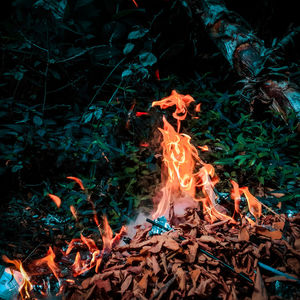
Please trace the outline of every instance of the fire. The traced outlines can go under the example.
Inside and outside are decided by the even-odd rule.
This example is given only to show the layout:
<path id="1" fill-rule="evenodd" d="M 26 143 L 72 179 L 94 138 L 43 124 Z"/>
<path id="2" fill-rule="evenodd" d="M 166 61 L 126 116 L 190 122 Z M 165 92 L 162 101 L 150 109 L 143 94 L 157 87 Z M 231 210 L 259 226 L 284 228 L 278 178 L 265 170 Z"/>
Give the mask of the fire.
<path id="1" fill-rule="evenodd" d="M 217 203 L 218 196 L 216 194 L 215 186 L 219 181 L 214 168 L 211 164 L 206 164 L 199 156 L 197 149 L 192 145 L 190 136 L 179 132 L 180 128 L 180 122 L 186 118 L 188 112 L 187 108 L 191 103 L 195 101 L 190 95 L 182 95 L 173 90 L 170 96 L 158 101 L 153 102 L 151 106 L 160 106 L 161 110 L 175 105 L 176 107 L 173 117 L 177 120 L 177 131 L 163 116 L 163 128 L 158 128 L 162 135 L 162 140 L 161 144 L 163 152 L 162 183 L 161 194 L 162 194 L 153 218 L 156 218 L 162 215 L 167 215 L 172 203 L 176 206 L 176 199 L 178 199 L 183 195 L 187 195 L 197 202 L 201 202 L 203 206 L 203 212 L 209 215 L 212 222 L 218 219 L 225 220 L 229 220 L 234 223 L 237 223 L 233 218 L 227 215 L 225 209 Z M 231 195 L 235 202 L 235 213 L 240 214 L 240 198 L 243 193 L 247 199 L 250 212 L 256 219 L 260 217 L 261 213 L 261 204 L 249 191 L 247 187 L 240 188 L 236 182 L 232 181 L 233 189 Z M 208 147 L 206 146 L 197 146 L 203 151 L 208 151 Z M 196 104 L 195 112 L 200 112 L 200 108 L 201 104 Z M 203 196 L 197 196 L 201 191 Z"/>
<path id="2" fill-rule="evenodd" d="M 207 145 L 203 145 L 205 146 L 198 146 L 198 148 L 202 151 L 209 151 L 209 149 Z"/>
<path id="3" fill-rule="evenodd" d="M 16 275 L 16 271 L 15 273 L 12 269 L 11 271 L 13 275 L 19 286 L 19 292 L 21 296 L 22 299 L 30 299 L 30 292 L 33 288 L 32 284 L 31 284 L 29 276 L 25 270 L 24 269 L 21 261 L 19 260 L 10 260 L 7 256 L 3 255 L 2 258 L 4 262 L 14 265 L 18 272 L 20 272 L 21 276 Z"/>
<path id="4" fill-rule="evenodd" d="M 247 200 L 250 213 L 256 218 L 256 221 L 262 214 L 262 206 L 259 200 L 256 198 L 249 192 L 248 187 L 244 187 L 240 188 L 240 190 L 245 196 Z"/>
<path id="5" fill-rule="evenodd" d="M 159 101 L 155 101 L 152 103 L 152 107 L 156 106 L 160 106 L 161 109 L 165 109 L 172 106 L 176 105 L 176 109 L 172 116 L 176 119 L 177 119 L 177 132 L 181 131 L 180 130 L 180 122 L 186 118 L 188 112 L 187 108 L 191 103 L 196 101 L 189 95 L 185 95 L 179 94 L 174 90 L 173 89 L 170 96 L 163 99 Z"/>

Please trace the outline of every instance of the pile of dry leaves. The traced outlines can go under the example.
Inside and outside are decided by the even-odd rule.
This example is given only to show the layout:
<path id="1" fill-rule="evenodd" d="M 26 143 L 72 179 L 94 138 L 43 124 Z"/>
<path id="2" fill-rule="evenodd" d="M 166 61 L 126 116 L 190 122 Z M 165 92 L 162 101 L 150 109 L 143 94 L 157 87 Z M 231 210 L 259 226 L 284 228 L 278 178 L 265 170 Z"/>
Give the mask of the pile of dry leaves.
<path id="1" fill-rule="evenodd" d="M 166 232 L 160 235 L 148 236 L 152 224 L 145 224 L 137 226 L 135 235 L 128 244 L 113 249 L 101 272 L 69 288 L 69 292 L 65 299 L 185 299 L 269 299 L 295 299 L 300 296 L 299 289 L 299 282 L 263 269 L 258 266 L 258 261 L 296 278 L 300 272 L 300 213 L 290 219 L 283 215 L 261 217 L 259 225 L 251 224 L 244 219 L 238 224 L 222 221 L 212 224 L 206 221 L 197 209 L 189 209 L 181 220 L 172 220 L 174 231 Z M 225 267 L 218 261 L 204 254 L 200 249 L 207 251 L 234 268 L 235 272 Z M 237 274 L 241 272 L 254 282 L 251 283 Z"/>

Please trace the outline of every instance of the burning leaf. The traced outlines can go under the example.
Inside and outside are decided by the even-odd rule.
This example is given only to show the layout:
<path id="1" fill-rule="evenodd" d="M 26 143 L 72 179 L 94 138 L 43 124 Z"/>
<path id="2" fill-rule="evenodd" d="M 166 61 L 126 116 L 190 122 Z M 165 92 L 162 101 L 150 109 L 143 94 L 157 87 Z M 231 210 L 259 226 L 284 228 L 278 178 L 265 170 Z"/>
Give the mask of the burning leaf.
<path id="1" fill-rule="evenodd" d="M 82 180 L 76 177 L 75 177 L 70 176 L 66 178 L 74 181 L 80 186 L 81 190 L 85 190 L 84 186 L 83 185 Z"/>
<path id="2" fill-rule="evenodd" d="M 57 196 L 52 194 L 48 194 L 48 195 L 54 202 L 58 208 L 61 206 L 61 199 Z"/>

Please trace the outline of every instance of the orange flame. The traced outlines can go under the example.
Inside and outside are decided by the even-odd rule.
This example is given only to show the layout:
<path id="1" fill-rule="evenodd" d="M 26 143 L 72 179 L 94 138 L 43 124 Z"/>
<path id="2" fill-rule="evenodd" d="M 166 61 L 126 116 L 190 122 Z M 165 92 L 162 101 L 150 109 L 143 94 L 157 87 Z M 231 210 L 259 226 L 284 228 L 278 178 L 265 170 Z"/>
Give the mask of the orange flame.
<path id="1" fill-rule="evenodd" d="M 153 216 L 153 218 L 166 214 L 170 206 L 170 201 L 175 202 L 177 195 L 186 194 L 196 201 L 201 201 L 203 204 L 203 210 L 208 213 L 212 222 L 217 219 L 234 221 L 231 217 L 224 214 L 222 208 L 216 201 L 218 197 L 215 192 L 215 186 L 219 180 L 212 165 L 204 163 L 199 156 L 196 148 L 191 143 L 191 137 L 186 134 L 179 133 L 180 125 L 180 121 L 185 119 L 187 115 L 187 108 L 191 102 L 196 101 L 189 95 L 182 95 L 173 90 L 171 95 L 159 101 L 152 102 L 152 106 L 159 106 L 163 109 L 175 105 L 176 109 L 172 116 L 177 120 L 177 132 L 167 121 L 163 116 L 164 129 L 159 128 L 163 138 L 161 145 L 163 150 L 163 160 L 164 166 L 162 169 L 163 188 L 161 189 L 162 195 L 161 199 Z M 204 198 L 196 198 L 196 193 L 201 188 Z M 204 151 L 208 150 L 208 146 L 198 147 Z M 198 172 L 194 171 L 199 165 L 202 166 Z M 200 104 L 197 104 L 196 111 L 200 111 Z"/>
<path id="2" fill-rule="evenodd" d="M 231 197 L 234 201 L 235 205 L 235 212 L 238 214 L 240 214 L 240 204 L 241 200 L 239 186 L 237 182 L 236 184 L 236 182 L 232 180 L 230 181 L 233 187 L 233 189 L 231 191 Z"/>
<path id="3" fill-rule="evenodd" d="M 248 189 L 248 187 L 242 187 L 241 189 L 240 187 L 240 192 L 244 193 L 245 196 L 247 200 L 250 213 L 254 216 L 256 220 L 261 216 L 262 212 L 262 206 L 259 200 L 252 195 Z"/>
<path id="4" fill-rule="evenodd" d="M 209 151 L 209 149 L 207 145 L 203 145 L 205 146 L 198 146 L 199 149 L 201 149 L 201 151 Z"/>
<path id="5" fill-rule="evenodd" d="M 200 103 L 196 105 L 195 110 L 196 112 L 200 112 L 201 110 L 201 103 Z"/>
<path id="6" fill-rule="evenodd" d="M 7 256 L 3 255 L 2 258 L 4 262 L 14 265 L 18 272 L 20 272 L 21 276 L 17 276 L 15 272 L 12 269 L 11 271 L 15 279 L 19 286 L 19 292 L 21 296 L 22 299 L 30 299 L 30 292 L 33 288 L 32 283 L 31 285 L 30 279 L 28 275 L 24 269 L 21 261 L 19 260 L 10 260 Z"/>
<path id="7" fill-rule="evenodd" d="M 48 255 L 44 257 L 35 261 L 34 264 L 34 265 L 39 266 L 46 264 L 52 272 L 58 281 L 60 281 L 59 276 L 60 270 L 58 266 L 55 261 L 55 254 L 52 248 L 53 247 L 49 247 L 47 254 Z"/>
<path id="8" fill-rule="evenodd" d="M 195 100 L 189 95 L 185 95 L 179 94 L 174 90 L 173 89 L 170 96 L 163 99 L 159 101 L 155 101 L 152 103 L 152 107 L 156 106 L 160 106 L 161 109 L 165 109 L 172 106 L 176 105 L 176 109 L 172 116 L 176 119 L 177 119 L 177 132 L 181 131 L 180 130 L 180 122 L 185 119 L 188 111 L 187 108 L 190 104 L 191 102 L 195 102 Z"/>
<path id="9" fill-rule="evenodd" d="M 59 208 L 61 205 L 61 199 L 57 196 L 52 194 L 48 194 L 48 195 L 54 202 L 57 206 Z"/>
<path id="10" fill-rule="evenodd" d="M 77 222 L 78 218 L 77 213 L 75 208 L 72 204 L 70 207 L 70 210 L 72 214 L 76 220 Z"/>
<path id="11" fill-rule="evenodd" d="M 73 180 L 80 186 L 81 190 L 85 190 L 84 186 L 83 185 L 82 180 L 76 177 L 69 176 L 69 177 L 66 178 L 72 180 Z"/>

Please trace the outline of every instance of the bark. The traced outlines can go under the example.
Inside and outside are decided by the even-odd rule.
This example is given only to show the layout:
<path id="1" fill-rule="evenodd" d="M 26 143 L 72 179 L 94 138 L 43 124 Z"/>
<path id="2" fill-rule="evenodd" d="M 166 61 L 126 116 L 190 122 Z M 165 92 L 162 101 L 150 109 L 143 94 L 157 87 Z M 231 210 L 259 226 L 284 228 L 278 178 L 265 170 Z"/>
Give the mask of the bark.
<path id="1" fill-rule="evenodd" d="M 191 5 L 195 14 L 200 17 L 207 31 L 212 39 L 231 66 L 242 77 L 256 83 L 257 91 L 255 98 L 260 100 L 265 103 L 269 103 L 272 109 L 278 111 L 286 121 L 291 110 L 296 114 L 298 121 L 300 121 L 300 90 L 298 86 L 287 81 L 275 81 L 268 74 L 260 75 L 265 72 L 264 67 L 267 51 L 262 40 L 255 35 L 248 24 L 239 16 L 233 12 L 229 11 L 222 0 L 191 0 Z"/>

